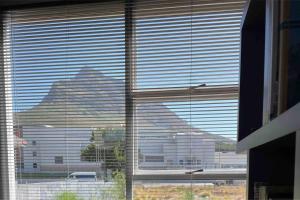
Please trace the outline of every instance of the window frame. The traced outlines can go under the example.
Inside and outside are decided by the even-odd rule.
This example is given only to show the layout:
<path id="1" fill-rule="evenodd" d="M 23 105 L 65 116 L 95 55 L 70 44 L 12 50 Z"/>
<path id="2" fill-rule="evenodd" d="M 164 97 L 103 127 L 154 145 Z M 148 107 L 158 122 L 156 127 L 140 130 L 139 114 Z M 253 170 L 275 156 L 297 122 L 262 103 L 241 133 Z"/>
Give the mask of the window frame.
<path id="1" fill-rule="evenodd" d="M 34 162 L 33 165 L 34 166 L 31 168 L 36 169 L 38 168 L 38 166 L 37 162 Z"/>
<path id="2" fill-rule="evenodd" d="M 135 25 L 132 7 L 133 0 L 127 0 L 125 4 L 125 91 L 126 113 L 125 119 L 126 127 L 126 145 L 133 148 L 125 148 L 126 154 L 126 199 L 132 199 L 132 186 L 134 180 L 157 180 L 161 179 L 168 180 L 190 180 L 191 175 L 185 173 L 175 174 L 171 172 L 162 171 L 166 174 L 159 172 L 155 174 L 140 173 L 136 173 L 138 159 L 138 150 L 136 147 L 137 142 L 135 137 L 136 131 L 134 130 L 135 106 L 135 101 L 140 101 L 151 98 L 159 98 L 164 100 L 186 98 L 188 94 L 192 94 L 192 96 L 200 100 L 217 99 L 238 99 L 238 85 L 232 85 L 224 87 L 211 87 L 164 89 L 150 90 L 136 90 L 135 87 L 136 78 L 135 47 Z M 0 105 L 1 112 L 5 113 L 3 118 L 8 126 L 0 129 L 1 133 L 1 138 L 5 136 L 3 142 L 7 142 L 13 139 L 13 132 L 10 127 L 12 122 L 12 110 L 11 106 L 12 96 L 11 91 L 7 90 L 7 88 L 1 87 L 0 89 L 7 95 L 1 95 L 1 101 L 5 103 Z M 0 189 L 0 197 L 4 199 L 15 199 L 15 187 L 14 166 L 11 166 L 10 162 L 4 162 L 9 164 L 5 165 L 7 166 L 1 165 L 1 182 L 4 183 Z M 193 179 L 206 180 L 230 180 L 235 179 L 242 180 L 246 180 L 246 169 L 242 171 L 225 172 L 227 171 L 217 172 L 204 172 L 193 174 Z M 10 84 L 11 79 L 7 78 L 10 73 L 1 68 L 0 72 L 1 84 L 6 85 Z M 9 161 L 14 160 L 14 155 L 9 154 L 9 147 L 7 147 L 6 157 L 1 151 L 1 161 Z M 3 55 L 8 52 L 4 52 L 0 59 L 3 64 L 3 66 L 8 64 L 10 55 Z M 2 36 L 1 46 L 5 46 L 4 42 L 5 38 Z M 3 18 L 1 18 L 1 29 L 4 25 Z M 65 2 L 60 5 L 66 4 Z M 29 5 L 28 7 L 34 7 Z M 5 186 L 5 184 L 10 186 Z"/>
<path id="3" fill-rule="evenodd" d="M 135 29 L 134 12 L 129 4 L 128 12 L 130 16 L 129 20 L 130 30 L 125 28 L 125 33 L 130 34 L 129 40 L 130 46 L 127 47 L 129 52 L 126 56 L 126 59 L 130 60 L 127 67 L 128 79 L 124 79 L 128 82 L 128 92 L 126 89 L 128 101 L 131 105 L 125 105 L 130 107 L 131 111 L 126 113 L 126 118 L 131 119 L 125 124 L 130 126 L 130 132 L 126 132 L 126 138 L 129 138 L 130 142 L 133 144 L 126 154 L 128 158 L 133 159 L 133 165 L 126 166 L 132 168 L 126 173 L 131 173 L 132 177 L 130 184 L 134 181 L 153 180 L 191 180 L 191 174 L 188 174 L 188 169 L 180 172 L 175 172 L 172 170 L 155 170 L 155 172 L 147 173 L 147 170 L 139 170 L 138 167 L 139 158 L 137 132 L 135 122 L 135 110 L 137 101 L 141 102 L 144 100 L 158 99 L 163 102 L 165 101 L 185 99 L 189 98 L 200 100 L 239 100 L 239 84 L 234 84 L 223 86 L 205 86 L 197 85 L 189 87 L 170 88 L 148 89 L 141 89 L 137 88 L 136 59 L 136 49 L 135 42 L 136 34 Z M 203 172 L 197 172 L 192 174 L 192 180 L 246 180 L 247 169 L 222 169 L 222 171 L 218 170 L 207 170 Z M 125 17 L 125 24 L 127 20 Z M 248 155 L 247 157 L 247 163 L 248 161 Z"/>
<path id="4" fill-rule="evenodd" d="M 5 66 L 11 64 L 11 58 L 10 45 L 6 42 L 11 31 L 8 27 L 5 32 L 3 31 L 0 33 L 1 39 L 0 44 L 2 48 L 0 59 L 1 64 L 0 71 L 0 92 L 5 95 L 0 95 L 0 124 L 1 122 L 0 131 L 0 143 L 2 147 L 0 154 L 0 174 L 1 180 L 0 195 L 0 199 L 16 199 L 16 192 L 15 163 L 14 146 L 10 144 L 14 143 L 13 122 L 13 118 L 12 99 L 13 95 L 12 88 L 12 80 L 11 75 L 12 71 L 11 68 L 5 69 L 4 65 Z M 5 26 L 4 17 L 2 14 L 0 18 L 1 19 L 0 26 L 1 30 L 3 30 Z M 5 12 L 2 9 L 1 13 Z M 1 164 L 5 162 L 7 164 Z"/>

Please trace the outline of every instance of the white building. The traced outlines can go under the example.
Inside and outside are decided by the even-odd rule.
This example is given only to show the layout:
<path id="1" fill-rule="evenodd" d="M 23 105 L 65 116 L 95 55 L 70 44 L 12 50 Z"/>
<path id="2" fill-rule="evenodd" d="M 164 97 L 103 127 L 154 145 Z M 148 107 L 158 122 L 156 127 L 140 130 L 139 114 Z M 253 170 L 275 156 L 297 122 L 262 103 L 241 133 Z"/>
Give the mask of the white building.
<path id="1" fill-rule="evenodd" d="M 238 154 L 234 152 L 215 152 L 215 159 L 216 167 L 219 168 L 246 168 L 247 166 L 247 158 L 246 154 Z"/>
<path id="2" fill-rule="evenodd" d="M 193 133 L 189 134 L 183 133 L 178 133 L 171 136 L 161 137 L 140 137 L 139 150 L 139 167 L 143 169 L 158 169 L 193 168 L 206 168 L 213 167 L 214 165 L 215 142 L 211 139 L 206 139 L 205 136 L 200 133 Z"/>
<path id="3" fill-rule="evenodd" d="M 27 141 L 27 145 L 23 148 L 23 167 L 24 172 L 56 172 L 77 171 L 94 171 L 98 168 L 95 162 L 87 162 L 81 160 L 81 150 L 89 144 L 92 130 L 91 128 L 56 128 L 49 126 L 24 126 L 22 131 L 23 133 L 23 139 Z"/>
<path id="4" fill-rule="evenodd" d="M 141 169 L 174 169 L 193 168 L 197 169 L 214 168 L 241 168 L 245 167 L 246 159 L 246 155 L 241 155 L 234 152 L 215 152 L 215 140 L 207 138 L 207 134 L 195 133 L 188 134 L 184 133 L 171 134 L 163 136 L 140 136 L 138 142 L 138 155 L 139 159 L 138 167 Z M 89 162 L 81 160 L 81 150 L 91 143 L 90 139 L 92 134 L 93 128 L 66 128 L 46 126 L 23 126 L 22 131 L 23 138 L 27 144 L 22 147 L 22 167 L 24 172 L 50 172 L 97 171 L 101 170 L 101 161 L 95 162 Z"/>

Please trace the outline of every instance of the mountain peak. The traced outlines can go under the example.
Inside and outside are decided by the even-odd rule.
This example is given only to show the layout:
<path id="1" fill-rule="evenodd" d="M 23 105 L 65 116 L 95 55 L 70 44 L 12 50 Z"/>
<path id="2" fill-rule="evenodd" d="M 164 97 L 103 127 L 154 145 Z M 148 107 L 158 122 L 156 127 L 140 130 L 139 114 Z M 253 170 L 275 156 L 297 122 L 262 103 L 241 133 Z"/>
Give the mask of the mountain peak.
<path id="1" fill-rule="evenodd" d="M 76 75 L 78 76 L 87 75 L 102 74 L 101 72 L 97 70 L 92 67 L 88 66 L 85 66 L 80 69 L 78 74 Z"/>

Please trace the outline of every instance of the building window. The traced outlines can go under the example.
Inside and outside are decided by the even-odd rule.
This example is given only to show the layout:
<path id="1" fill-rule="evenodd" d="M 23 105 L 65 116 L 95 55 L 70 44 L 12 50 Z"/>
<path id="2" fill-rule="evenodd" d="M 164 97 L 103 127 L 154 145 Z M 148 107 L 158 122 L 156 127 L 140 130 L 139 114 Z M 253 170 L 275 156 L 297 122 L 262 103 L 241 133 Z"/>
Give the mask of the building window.
<path id="1" fill-rule="evenodd" d="M 182 160 L 180 160 L 179 163 L 180 165 L 184 165 L 184 161 Z"/>
<path id="2" fill-rule="evenodd" d="M 34 139 L 32 142 L 32 145 L 36 145 L 36 141 Z"/>
<path id="3" fill-rule="evenodd" d="M 35 168 L 37 168 L 37 163 L 33 163 L 33 168 L 37 169 Z"/>
<path id="4" fill-rule="evenodd" d="M 63 164 L 63 156 L 56 156 L 54 157 L 55 163 L 56 164 Z"/>
<path id="5" fill-rule="evenodd" d="M 188 159 L 187 161 L 186 159 L 186 165 L 192 165 L 192 160 Z"/>
<path id="6" fill-rule="evenodd" d="M 197 160 L 197 165 L 201 165 L 201 160 Z"/>
<path id="7" fill-rule="evenodd" d="M 164 156 L 145 156 L 145 162 L 164 162 Z"/>
<path id="8" fill-rule="evenodd" d="M 35 157 L 37 156 L 37 152 L 35 150 L 33 153 L 32 151 L 32 156 Z"/>
<path id="9" fill-rule="evenodd" d="M 186 165 L 196 165 L 197 163 L 197 161 L 192 159 L 187 159 L 186 161 Z"/>

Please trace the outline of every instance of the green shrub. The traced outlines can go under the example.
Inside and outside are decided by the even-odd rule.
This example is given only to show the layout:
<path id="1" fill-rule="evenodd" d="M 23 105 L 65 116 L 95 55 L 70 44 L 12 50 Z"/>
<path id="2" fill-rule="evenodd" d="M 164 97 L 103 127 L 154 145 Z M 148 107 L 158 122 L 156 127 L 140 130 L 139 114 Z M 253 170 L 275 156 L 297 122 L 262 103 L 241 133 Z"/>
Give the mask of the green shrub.
<path id="1" fill-rule="evenodd" d="M 67 191 L 66 191 L 64 192 L 63 192 L 57 195 L 56 200 L 83 200 L 79 198 L 76 193 Z"/>
<path id="2" fill-rule="evenodd" d="M 194 200 L 195 199 L 194 196 L 193 192 L 189 189 L 185 191 L 184 192 L 183 199 L 186 200 Z"/>
<path id="3" fill-rule="evenodd" d="M 126 184 L 125 173 L 121 171 L 115 171 L 113 174 L 113 181 L 115 185 L 114 186 L 114 193 L 116 197 L 115 198 L 115 199 L 120 200 L 125 200 L 126 198 L 125 190 L 126 186 Z"/>

